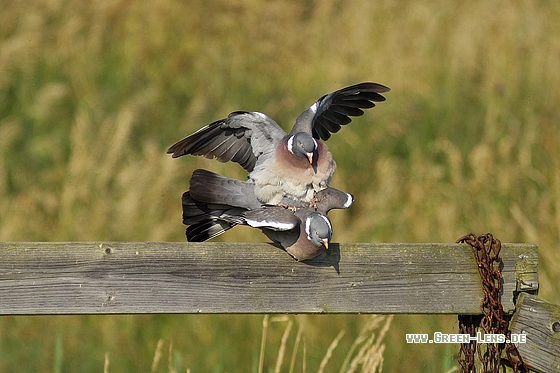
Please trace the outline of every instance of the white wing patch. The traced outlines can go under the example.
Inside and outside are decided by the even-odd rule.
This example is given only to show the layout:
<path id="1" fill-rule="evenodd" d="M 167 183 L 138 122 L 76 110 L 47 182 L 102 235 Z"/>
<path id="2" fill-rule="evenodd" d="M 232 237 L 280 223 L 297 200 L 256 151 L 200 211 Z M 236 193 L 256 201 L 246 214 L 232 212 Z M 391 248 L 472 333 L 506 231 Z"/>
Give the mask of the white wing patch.
<path id="1" fill-rule="evenodd" d="M 314 113 L 318 112 L 317 111 L 318 106 L 318 102 L 315 102 L 310 108 L 310 110 Z"/>
<path id="2" fill-rule="evenodd" d="M 295 227 L 294 224 L 290 223 L 275 221 L 262 220 L 250 219 L 246 219 L 246 222 L 249 226 L 257 228 L 269 228 L 271 229 L 283 231 L 292 229 Z"/>

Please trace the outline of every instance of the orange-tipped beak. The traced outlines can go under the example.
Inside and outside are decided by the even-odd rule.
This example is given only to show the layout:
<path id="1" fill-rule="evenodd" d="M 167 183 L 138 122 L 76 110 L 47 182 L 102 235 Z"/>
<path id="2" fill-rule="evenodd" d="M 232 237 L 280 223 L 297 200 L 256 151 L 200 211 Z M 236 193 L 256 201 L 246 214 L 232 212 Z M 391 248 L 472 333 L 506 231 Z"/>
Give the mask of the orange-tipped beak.
<path id="1" fill-rule="evenodd" d="M 325 238 L 326 239 L 322 239 L 322 242 L 326 249 L 328 249 L 329 244 L 329 240 Z"/>
<path id="2" fill-rule="evenodd" d="M 313 153 L 307 153 L 307 158 L 310 164 L 314 163 L 313 162 Z"/>

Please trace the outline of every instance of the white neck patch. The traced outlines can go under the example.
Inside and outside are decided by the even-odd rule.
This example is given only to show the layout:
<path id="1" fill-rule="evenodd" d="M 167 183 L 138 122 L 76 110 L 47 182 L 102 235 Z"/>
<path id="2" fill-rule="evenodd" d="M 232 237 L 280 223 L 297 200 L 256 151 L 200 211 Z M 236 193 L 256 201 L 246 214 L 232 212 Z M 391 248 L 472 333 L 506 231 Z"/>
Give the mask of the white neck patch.
<path id="1" fill-rule="evenodd" d="M 352 195 L 351 195 L 347 193 L 347 199 L 345 203 L 343 204 L 343 208 L 347 208 L 351 206 L 353 203 L 353 199 Z"/>
<path id="2" fill-rule="evenodd" d="M 289 151 L 293 154 L 294 154 L 293 149 L 293 143 L 294 135 L 290 136 L 287 142 L 287 147 Z"/>
<path id="3" fill-rule="evenodd" d="M 332 226 L 330 221 L 327 217 L 323 215 L 319 215 L 327 224 L 328 225 L 331 232 L 332 232 Z"/>
<path id="4" fill-rule="evenodd" d="M 305 231 L 308 239 L 312 238 L 311 237 L 310 229 L 310 225 L 311 219 L 308 217 L 305 222 Z"/>

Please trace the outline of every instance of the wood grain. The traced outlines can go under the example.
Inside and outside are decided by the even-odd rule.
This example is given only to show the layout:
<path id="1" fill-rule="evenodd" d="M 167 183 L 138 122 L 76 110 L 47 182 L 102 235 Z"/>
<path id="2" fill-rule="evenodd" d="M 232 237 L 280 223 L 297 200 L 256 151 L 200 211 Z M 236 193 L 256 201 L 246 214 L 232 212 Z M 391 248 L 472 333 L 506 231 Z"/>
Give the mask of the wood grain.
<path id="1" fill-rule="evenodd" d="M 90 242 L 29 243 L 31 242 L 0 243 L 0 314 L 84 314 L 133 313 L 404 313 L 479 314 L 482 295 L 479 274 L 470 247 L 464 244 L 447 244 L 357 243 L 331 244 L 328 252 L 309 262 L 296 262 L 282 250 L 270 244 L 258 243 Z M 504 283 L 502 300 L 506 313 L 514 312 L 514 292 L 537 290 L 537 246 L 526 244 L 503 244 L 502 250 Z"/>
<path id="2" fill-rule="evenodd" d="M 518 309 L 514 315 L 510 324 L 510 330 L 515 334 L 526 334 L 526 343 L 520 343 L 516 345 L 520 355 L 532 370 L 539 372 L 560 372 L 560 306 L 545 301 L 533 295 L 527 294 L 521 294 L 518 300 Z"/>

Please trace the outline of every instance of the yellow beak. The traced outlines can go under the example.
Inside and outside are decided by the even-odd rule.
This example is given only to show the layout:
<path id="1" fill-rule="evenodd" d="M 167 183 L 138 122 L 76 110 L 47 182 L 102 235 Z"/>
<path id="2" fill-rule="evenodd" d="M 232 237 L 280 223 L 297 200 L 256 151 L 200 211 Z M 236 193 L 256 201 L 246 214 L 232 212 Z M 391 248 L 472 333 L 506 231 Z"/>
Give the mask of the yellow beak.
<path id="1" fill-rule="evenodd" d="M 313 153 L 307 153 L 307 158 L 310 164 L 312 164 L 313 160 Z"/>

